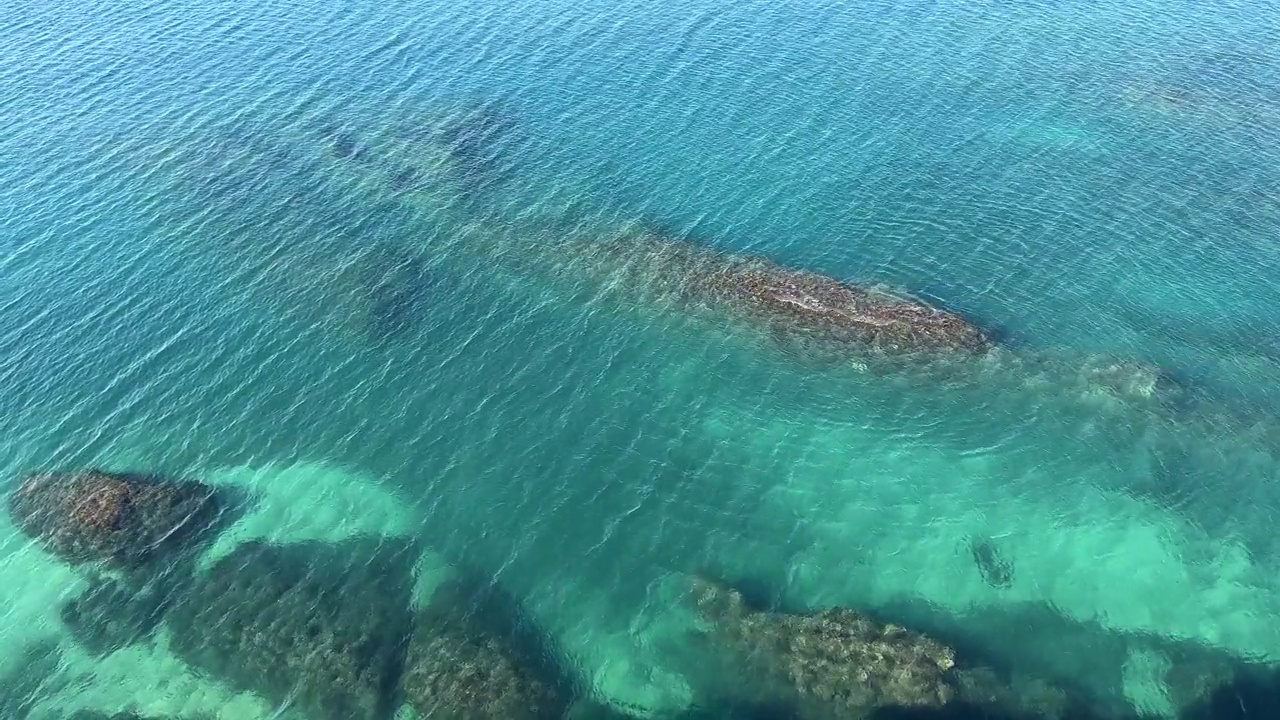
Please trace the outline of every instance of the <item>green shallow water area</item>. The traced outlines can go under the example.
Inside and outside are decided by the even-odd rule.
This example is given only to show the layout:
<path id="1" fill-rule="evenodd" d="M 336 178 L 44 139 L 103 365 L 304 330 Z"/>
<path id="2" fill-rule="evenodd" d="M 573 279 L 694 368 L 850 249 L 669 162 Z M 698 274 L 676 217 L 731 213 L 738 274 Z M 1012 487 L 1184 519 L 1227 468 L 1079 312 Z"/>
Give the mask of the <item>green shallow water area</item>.
<path id="1" fill-rule="evenodd" d="M 0 142 L 1 465 L 6 505 L 0 516 L 0 716 L 18 718 L 414 718 L 491 699 L 490 717 L 794 717 L 750 702 L 769 695 L 749 648 L 791 630 L 776 660 L 797 673 L 802 718 L 841 716 L 847 705 L 809 701 L 861 653 L 841 622 L 907 644 L 923 632 L 955 652 L 927 643 L 923 706 L 865 714 L 867 718 L 984 716 L 1132 719 L 1266 718 L 1280 697 L 1280 552 L 1273 532 L 1280 468 L 1275 301 L 1277 63 L 1274 18 L 1245 3 L 1210 16 L 1192 7 L 742 5 L 704 1 L 685 8 L 620 4 L 384 8 L 273 3 L 245 10 L 204 3 L 88 8 L 21 6 L 22 21 L 0 32 L 0 58 L 31 57 L 0 102 L 8 133 Z M 201 480 L 219 493 L 227 523 L 157 570 L 69 560 L 31 528 L 126 535 L 154 520 L 146 490 L 96 474 L 87 498 L 9 504 L 35 471 L 92 469 Z M 714 580 L 732 585 L 753 608 L 721 626 L 694 600 Z M 950 692 L 980 702 L 975 708 L 931 706 Z"/>

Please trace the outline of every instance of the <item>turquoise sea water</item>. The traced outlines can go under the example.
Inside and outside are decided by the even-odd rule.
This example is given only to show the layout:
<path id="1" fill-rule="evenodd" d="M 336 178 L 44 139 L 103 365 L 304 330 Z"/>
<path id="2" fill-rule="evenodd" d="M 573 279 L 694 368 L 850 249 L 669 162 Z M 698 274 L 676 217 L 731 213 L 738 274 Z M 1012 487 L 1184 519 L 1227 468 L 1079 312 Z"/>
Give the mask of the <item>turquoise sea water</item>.
<path id="1" fill-rule="evenodd" d="M 687 619 L 673 606 L 679 577 L 705 572 L 759 588 L 793 608 L 855 607 L 935 633 L 997 664 L 1049 677 L 1113 711 L 1167 717 L 1277 717 L 1265 696 L 1187 710 L 1169 670 L 1197 662 L 1280 664 L 1280 549 L 1274 531 L 1280 492 L 1280 18 L 1266 3 L 942 2 L 432 3 L 0 2 L 0 462 L 7 485 L 41 468 L 137 468 L 253 487 L 263 506 L 243 533 L 332 539 L 360 531 L 409 536 L 502 584 L 555 639 L 593 698 L 643 716 L 672 717 L 695 702 L 682 647 Z M 613 260 L 572 261 L 587 243 L 642 225 L 726 253 L 752 253 L 844 280 L 888 286 L 961 313 L 1000 338 L 997 353 L 949 371 L 833 364 L 711 319 L 690 317 L 610 277 Z M 84 707 L 159 716 L 249 718 L 271 710 L 155 654 L 78 655 L 56 612 L 80 581 L 5 521 L 0 522 L 0 705 L 33 718 L 63 718 Z M 441 159 L 421 138 L 479 107 L 488 115 L 463 161 Z M 1003 584 L 983 575 L 975 548 L 993 549 L 1011 573 Z"/>

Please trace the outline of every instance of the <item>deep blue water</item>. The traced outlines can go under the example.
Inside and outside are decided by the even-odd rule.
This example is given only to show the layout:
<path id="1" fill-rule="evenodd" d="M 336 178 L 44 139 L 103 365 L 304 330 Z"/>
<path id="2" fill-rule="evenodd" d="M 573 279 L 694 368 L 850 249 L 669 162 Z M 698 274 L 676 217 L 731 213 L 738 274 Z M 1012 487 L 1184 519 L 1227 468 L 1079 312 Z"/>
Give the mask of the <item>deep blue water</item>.
<path id="1" fill-rule="evenodd" d="M 235 468 L 338 468 L 397 498 L 415 536 L 506 586 L 558 640 L 600 700 L 655 716 L 691 702 L 679 669 L 681 618 L 671 619 L 672 578 L 705 571 L 767 587 L 795 607 L 857 606 L 962 641 L 997 662 L 1031 669 L 1124 706 L 1169 717 L 1181 702 L 1161 668 L 1185 662 L 1185 647 L 1233 659 L 1280 663 L 1280 552 L 1273 530 L 1280 492 L 1280 16 L 1265 3 L 943 2 L 431 3 L 0 2 L 0 465 L 8 478 L 48 467 L 133 467 L 212 478 Z M 999 355 L 954 377 L 824 366 L 630 292 L 604 293 L 566 259 L 566 238 L 602 237 L 637 222 L 726 253 L 749 253 L 853 282 L 888 285 L 963 314 L 1001 338 Z M 49 637 L 69 646 L 46 599 L 73 580 L 5 525 L 3 672 Z M 30 717 L 65 717 L 71 707 L 236 715 L 209 696 L 148 683 L 112 694 L 65 690 L 115 672 L 68 652 Z M 479 106 L 495 119 L 460 173 L 414 135 Z M 1176 398 L 1118 392 L 1094 371 L 1116 363 L 1162 381 Z M 987 537 L 1014 569 L 1007 588 L 985 583 L 968 548 Z M 288 489 L 304 516 L 325 504 L 327 490 L 293 479 Z M 387 258 L 413 258 L 415 288 L 401 293 L 378 278 L 404 270 Z M 315 520 L 327 531 L 362 526 L 358 509 Z M 364 165 L 337 157 L 362 151 L 377 159 Z"/>

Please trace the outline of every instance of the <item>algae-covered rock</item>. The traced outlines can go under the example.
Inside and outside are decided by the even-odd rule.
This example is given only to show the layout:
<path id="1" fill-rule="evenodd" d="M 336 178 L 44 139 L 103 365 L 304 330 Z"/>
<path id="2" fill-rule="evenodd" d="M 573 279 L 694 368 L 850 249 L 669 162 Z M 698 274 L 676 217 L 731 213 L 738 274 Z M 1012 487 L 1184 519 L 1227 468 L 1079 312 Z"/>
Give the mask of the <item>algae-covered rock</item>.
<path id="1" fill-rule="evenodd" d="M 435 592 L 429 605 L 419 614 L 406 661 L 402 685 L 404 699 L 421 716 L 448 720 L 536 720 L 562 718 L 567 711 L 573 696 L 569 681 L 560 676 L 553 659 L 554 653 L 539 632 L 522 617 L 517 607 L 495 590 L 460 578 L 449 581 Z"/>
<path id="2" fill-rule="evenodd" d="M 934 308 L 918 301 L 890 294 L 882 290 L 849 284 L 821 274 L 786 268 L 760 258 L 734 258 L 702 279 L 711 296 L 731 309 L 772 327 L 783 335 L 804 334 L 835 343 L 867 346 L 890 352 L 933 350 L 977 350 L 986 346 L 987 339 L 980 329 L 957 314 Z"/>
<path id="3" fill-rule="evenodd" d="M 137 570 L 166 560 L 176 551 L 189 549 L 209 536 L 225 518 L 227 503 L 217 490 L 198 481 L 168 479 L 146 474 L 90 470 L 71 473 L 38 473 L 27 476 L 11 494 L 9 508 L 17 525 L 53 554 L 72 564 L 96 562 L 114 568 Z"/>
<path id="4" fill-rule="evenodd" d="M 606 281 L 611 288 L 685 311 L 702 308 L 769 335 L 777 342 L 837 356 L 856 357 L 871 351 L 896 355 L 926 352 L 977 352 L 991 344 L 984 331 L 964 317 L 882 289 L 848 283 L 821 274 L 784 267 L 764 258 L 724 253 L 654 231 L 638 229 L 606 237 L 587 238 L 566 243 L 560 274 Z"/>
<path id="5" fill-rule="evenodd" d="M 276 703 L 292 705 L 315 720 L 373 720 L 389 717 L 395 706 L 394 690 L 411 626 L 410 595 L 412 586 L 410 571 L 417 555 L 410 543 L 369 538 L 336 544 L 309 542 L 278 546 L 255 541 L 242 545 L 195 578 L 186 596 L 176 601 L 170 615 L 173 648 L 180 658 L 239 689 L 254 691 Z"/>
<path id="6" fill-rule="evenodd" d="M 923 635 L 894 625 L 882 624 L 856 611 L 838 608 L 803 615 L 759 610 L 750 607 L 740 592 L 711 580 L 694 579 L 694 598 L 701 615 L 711 626 L 711 633 L 726 665 L 733 669 L 732 687 L 762 705 L 788 707 L 799 718 L 816 720 L 861 719 L 880 707 L 941 708 L 958 698 L 953 676 L 956 660 L 952 649 Z"/>

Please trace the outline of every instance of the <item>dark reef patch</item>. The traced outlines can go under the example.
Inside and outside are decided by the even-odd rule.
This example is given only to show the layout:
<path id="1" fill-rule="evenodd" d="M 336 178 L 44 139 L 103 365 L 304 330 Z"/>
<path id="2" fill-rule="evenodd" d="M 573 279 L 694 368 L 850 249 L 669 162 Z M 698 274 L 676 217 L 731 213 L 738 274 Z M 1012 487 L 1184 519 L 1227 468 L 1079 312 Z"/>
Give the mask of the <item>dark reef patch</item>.
<path id="1" fill-rule="evenodd" d="M 765 258 L 727 254 L 700 247 L 696 243 L 641 231 L 571 243 L 564 248 L 570 263 L 563 268 L 581 276 L 602 278 L 629 288 L 631 292 L 688 310 L 704 307 L 759 330 L 780 346 L 791 346 L 830 360 L 866 357 L 871 354 L 900 356 L 927 353 L 975 353 L 985 351 L 991 344 L 983 330 L 961 316 L 883 289 L 847 283 L 821 274 L 783 267 Z"/>
<path id="2" fill-rule="evenodd" d="M 140 473 L 91 470 L 71 473 L 36 473 L 26 477 L 10 495 L 9 509 L 17 525 L 54 555 L 72 564 L 96 563 L 127 570 L 139 570 L 158 563 L 171 561 L 175 552 L 191 549 L 232 520 L 232 507 L 223 493 L 195 480 L 174 480 Z"/>
<path id="3" fill-rule="evenodd" d="M 421 258 L 413 253 L 384 244 L 373 252 L 367 265 L 365 281 L 368 293 L 367 328 L 370 341 L 376 346 L 405 336 L 418 326 L 427 309 L 432 283 L 432 275 Z"/>
<path id="4" fill-rule="evenodd" d="M 395 689 L 411 627 L 410 572 L 417 555 L 412 544 L 368 539 L 332 545 L 310 542 L 279 546 L 254 541 L 241 546 L 195 578 L 186 595 L 169 614 L 175 652 L 184 660 L 240 689 L 257 692 L 274 702 L 291 705 L 319 720 L 383 720 L 395 712 Z"/>
<path id="5" fill-rule="evenodd" d="M 419 614 L 406 661 L 402 684 L 404 700 L 422 716 L 451 720 L 553 720 L 564 717 L 575 696 L 574 684 L 557 661 L 560 656 L 547 638 L 513 600 L 493 585 L 460 575 L 437 589 L 428 606 Z"/>
<path id="6" fill-rule="evenodd" d="M 60 618 L 71 637 L 92 654 L 102 655 L 148 638 L 161 621 L 169 598 L 168 589 L 163 581 L 151 582 L 142 587 L 135 587 L 121 580 L 104 576 L 91 577 L 89 587 L 80 595 L 64 602 L 59 611 Z"/>
<path id="7" fill-rule="evenodd" d="M 1006 588 L 1012 585 L 1014 573 L 1012 564 L 1005 558 L 991 539 L 987 538 L 976 538 L 970 542 L 969 550 L 975 565 L 985 581 L 994 588 Z"/>
<path id="8" fill-rule="evenodd" d="M 779 612 L 753 608 L 737 590 L 712 579 L 695 578 L 693 593 L 695 606 L 710 628 L 702 638 L 702 650 L 689 676 L 700 699 L 699 706 L 722 717 L 786 717 L 801 720 L 895 717 L 972 717 L 1061 720 L 1084 718 L 1128 719 L 1127 715 L 1097 714 L 1050 679 L 989 667 L 930 635 L 874 618 L 859 611 L 838 607 L 812 612 Z"/>

